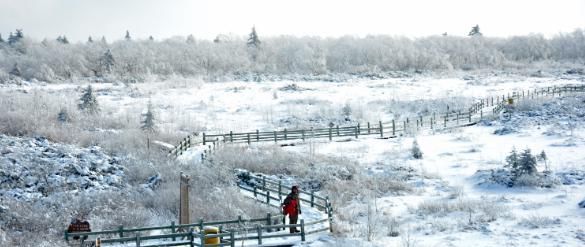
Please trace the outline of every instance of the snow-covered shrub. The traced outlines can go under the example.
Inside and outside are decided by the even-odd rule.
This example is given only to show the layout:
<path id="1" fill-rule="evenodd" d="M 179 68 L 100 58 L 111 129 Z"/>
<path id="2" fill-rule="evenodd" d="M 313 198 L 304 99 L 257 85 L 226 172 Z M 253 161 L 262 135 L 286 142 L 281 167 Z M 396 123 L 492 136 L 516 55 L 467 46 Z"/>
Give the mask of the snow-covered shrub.
<path id="1" fill-rule="evenodd" d="M 582 201 L 578 203 L 578 206 L 581 208 L 585 208 L 585 199 L 583 200 Z"/>
<path id="2" fill-rule="evenodd" d="M 554 225 L 560 225 L 561 223 L 561 218 L 543 216 L 533 215 L 528 217 L 527 217 L 520 220 L 519 225 L 529 228 L 533 229 L 540 228 L 546 228 L 550 227 Z"/>

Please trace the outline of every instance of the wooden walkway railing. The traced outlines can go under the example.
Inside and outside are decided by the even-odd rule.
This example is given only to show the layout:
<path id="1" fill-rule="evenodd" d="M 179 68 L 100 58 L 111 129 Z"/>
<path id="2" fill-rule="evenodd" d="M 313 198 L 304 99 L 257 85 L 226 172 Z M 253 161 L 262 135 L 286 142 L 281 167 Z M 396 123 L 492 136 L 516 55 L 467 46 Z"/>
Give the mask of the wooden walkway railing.
<path id="1" fill-rule="evenodd" d="M 435 130 L 466 126 L 476 123 L 485 117 L 497 115 L 508 103 L 511 98 L 515 102 L 525 99 L 531 99 L 552 96 L 560 96 L 567 93 L 585 92 L 585 85 L 567 85 L 560 87 L 550 87 L 531 90 L 516 91 L 505 95 L 488 97 L 480 99 L 464 111 L 449 111 L 439 114 L 435 113 L 413 119 L 407 118 L 401 122 L 394 120 L 387 122 L 368 123 L 349 126 L 334 126 L 323 128 L 316 128 L 291 130 L 287 129 L 270 131 L 256 131 L 238 133 L 231 131 L 229 133 L 215 134 L 202 133 L 201 135 L 192 134 L 185 138 L 173 149 L 169 152 L 169 156 L 179 156 L 189 148 L 195 146 L 202 146 L 206 148 L 202 155 L 202 159 L 221 145 L 231 143 L 244 143 L 251 144 L 255 142 L 273 142 L 295 140 L 305 140 L 313 138 L 326 138 L 330 140 L 341 137 L 355 137 L 371 135 L 381 138 L 391 138 L 401 135 L 405 135 L 424 130 Z"/>
<path id="2" fill-rule="evenodd" d="M 91 232 L 69 233 L 65 230 L 65 240 L 69 241 L 72 237 L 78 237 L 82 239 L 86 236 L 94 238 L 102 245 L 120 244 L 138 246 L 177 246 L 181 245 L 198 246 L 235 246 L 236 241 L 256 240 L 259 246 L 268 239 L 287 237 L 300 237 L 300 241 L 305 241 L 307 235 L 328 231 L 332 231 L 332 207 L 328 197 L 323 197 L 311 192 L 300 191 L 300 197 L 304 207 L 309 206 L 325 213 L 327 218 L 310 221 L 301 220 L 299 224 L 284 224 L 282 214 L 274 215 L 267 213 L 266 217 L 251 219 L 243 219 L 240 215 L 238 219 L 223 221 L 205 221 L 201 219 L 198 223 L 178 225 L 171 221 L 170 225 L 138 228 L 126 228 L 122 226 L 114 230 Z M 281 181 L 275 181 L 262 176 L 249 175 L 250 179 L 256 181 L 255 183 L 239 183 L 238 186 L 243 190 L 253 193 L 254 198 L 262 202 L 279 208 L 283 198 L 291 188 L 283 185 Z M 203 229 L 207 226 L 219 227 L 219 234 L 206 234 Z M 296 233 L 278 232 L 278 230 L 286 229 L 292 227 L 300 227 L 300 232 Z M 220 237 L 220 244 L 205 244 L 206 240 Z M 151 234 L 152 230 L 163 232 L 158 234 Z M 273 224 L 273 222 L 282 222 L 282 224 Z"/>

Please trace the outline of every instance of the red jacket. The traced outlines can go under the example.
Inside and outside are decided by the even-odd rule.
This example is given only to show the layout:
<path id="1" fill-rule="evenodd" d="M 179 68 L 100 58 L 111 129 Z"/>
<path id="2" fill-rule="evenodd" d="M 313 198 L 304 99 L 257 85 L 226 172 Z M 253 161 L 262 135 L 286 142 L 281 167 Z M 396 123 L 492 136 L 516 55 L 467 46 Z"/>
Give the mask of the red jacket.
<path id="1" fill-rule="evenodd" d="M 297 215 L 301 213 L 300 206 L 300 202 L 298 196 L 293 196 L 292 194 L 288 194 L 283 203 L 283 214 L 287 215 Z"/>

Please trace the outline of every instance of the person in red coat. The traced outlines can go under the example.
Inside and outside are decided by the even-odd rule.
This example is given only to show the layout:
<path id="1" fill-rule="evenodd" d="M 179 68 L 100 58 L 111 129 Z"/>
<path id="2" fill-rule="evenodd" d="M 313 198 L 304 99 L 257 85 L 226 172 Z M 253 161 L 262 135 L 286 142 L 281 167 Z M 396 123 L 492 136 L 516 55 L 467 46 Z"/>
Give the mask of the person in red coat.
<path id="1" fill-rule="evenodd" d="M 301 209 L 299 195 L 298 186 L 293 186 L 291 192 L 287 196 L 284 201 L 282 205 L 283 210 L 283 214 L 289 216 L 289 224 L 297 224 L 298 216 L 300 213 L 301 215 Z M 297 227 L 290 227 L 290 233 L 291 233 L 301 232 L 295 228 Z"/>

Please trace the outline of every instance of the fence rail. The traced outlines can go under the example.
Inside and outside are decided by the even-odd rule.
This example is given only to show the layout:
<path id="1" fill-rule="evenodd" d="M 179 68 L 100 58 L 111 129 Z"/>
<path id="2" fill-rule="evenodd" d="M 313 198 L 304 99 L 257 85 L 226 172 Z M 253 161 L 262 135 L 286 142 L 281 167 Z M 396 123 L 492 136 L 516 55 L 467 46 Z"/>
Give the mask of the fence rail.
<path id="1" fill-rule="evenodd" d="M 414 119 L 407 118 L 403 121 L 393 120 L 389 122 L 383 122 L 360 124 L 349 126 L 332 126 L 324 128 L 296 129 L 291 130 L 287 129 L 270 131 L 256 131 L 238 133 L 231 131 L 227 133 L 215 134 L 202 133 L 199 135 L 195 133 L 186 137 L 173 149 L 169 152 L 170 156 L 179 156 L 188 149 L 196 145 L 202 145 L 207 148 L 202 155 L 202 159 L 221 145 L 229 143 L 245 143 L 250 144 L 256 142 L 273 142 L 295 140 L 305 141 L 314 138 L 328 138 L 331 142 L 334 138 L 347 137 L 359 138 L 359 136 L 373 135 L 382 138 L 389 138 L 413 133 L 423 130 L 435 130 L 465 126 L 478 121 L 485 117 L 495 115 L 505 108 L 510 99 L 515 101 L 553 96 L 559 96 L 568 93 L 585 91 L 585 85 L 567 85 L 559 87 L 549 87 L 530 90 L 524 90 L 496 96 L 481 98 L 464 111 L 459 110 L 455 111 L 451 110 L 443 113 L 435 113 L 425 116 L 421 116 Z"/>

